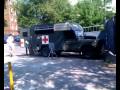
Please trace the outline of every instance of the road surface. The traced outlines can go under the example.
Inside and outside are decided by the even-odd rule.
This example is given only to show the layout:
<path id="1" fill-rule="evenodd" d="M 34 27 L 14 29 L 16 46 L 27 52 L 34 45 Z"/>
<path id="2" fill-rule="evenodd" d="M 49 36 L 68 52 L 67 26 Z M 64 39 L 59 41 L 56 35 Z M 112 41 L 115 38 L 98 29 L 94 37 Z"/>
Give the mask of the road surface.
<path id="1" fill-rule="evenodd" d="M 116 68 L 108 68 L 104 66 L 104 62 L 101 60 L 89 60 L 78 58 L 80 57 L 72 56 L 68 57 L 68 56 L 57 57 L 53 59 L 51 58 L 39 57 L 27 56 L 23 55 L 25 54 L 25 49 L 18 46 L 16 46 L 16 56 L 11 58 L 12 57 L 7 56 L 8 53 L 7 48 L 4 48 L 5 51 L 3 52 L 5 53 L 4 58 L 5 58 L 4 63 L 4 87 L 5 89 L 9 87 L 9 82 L 8 67 L 7 62 L 11 62 L 14 75 L 14 86 L 15 90 L 116 90 Z"/>

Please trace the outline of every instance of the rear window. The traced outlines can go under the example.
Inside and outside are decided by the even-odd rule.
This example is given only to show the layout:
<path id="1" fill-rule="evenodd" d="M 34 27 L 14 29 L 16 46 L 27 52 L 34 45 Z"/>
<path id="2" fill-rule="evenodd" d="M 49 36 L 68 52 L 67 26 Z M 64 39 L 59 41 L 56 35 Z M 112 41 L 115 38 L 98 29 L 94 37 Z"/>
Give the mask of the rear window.
<path id="1" fill-rule="evenodd" d="M 28 37 L 28 32 L 23 32 L 23 37 Z"/>
<path id="2" fill-rule="evenodd" d="M 46 34 L 53 33 L 53 29 L 50 29 L 46 30 L 35 30 L 35 33 L 36 35 L 41 34 Z"/>
<path id="3" fill-rule="evenodd" d="M 39 25 L 34 26 L 34 28 L 33 29 L 36 35 L 41 34 L 46 34 L 53 33 L 54 29 L 53 31 L 53 25 L 46 24 L 43 24 Z"/>

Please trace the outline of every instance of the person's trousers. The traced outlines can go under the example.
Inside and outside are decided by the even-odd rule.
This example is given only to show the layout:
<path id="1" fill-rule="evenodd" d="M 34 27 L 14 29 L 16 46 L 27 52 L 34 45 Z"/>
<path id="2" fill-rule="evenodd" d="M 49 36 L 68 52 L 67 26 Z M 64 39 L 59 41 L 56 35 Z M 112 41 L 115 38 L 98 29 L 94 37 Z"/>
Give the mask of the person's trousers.
<path id="1" fill-rule="evenodd" d="M 28 48 L 26 46 L 26 55 L 28 55 Z"/>

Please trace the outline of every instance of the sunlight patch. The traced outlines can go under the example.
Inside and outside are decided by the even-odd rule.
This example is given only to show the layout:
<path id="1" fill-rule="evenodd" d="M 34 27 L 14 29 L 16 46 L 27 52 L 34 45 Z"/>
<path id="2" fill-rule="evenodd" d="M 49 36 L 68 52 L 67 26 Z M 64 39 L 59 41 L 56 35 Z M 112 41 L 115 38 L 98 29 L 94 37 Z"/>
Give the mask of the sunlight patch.
<path id="1" fill-rule="evenodd" d="M 70 70 L 71 75 L 72 74 L 79 75 L 91 75 L 89 76 L 93 75 L 97 75 L 97 74 L 85 71 L 81 70 Z"/>
<path id="2" fill-rule="evenodd" d="M 30 80 L 30 82 L 32 85 L 36 85 L 38 83 L 36 81 L 32 80 Z"/>
<path id="3" fill-rule="evenodd" d="M 44 87 L 51 88 L 55 88 L 54 83 L 55 82 L 51 80 L 47 80 L 45 83 Z"/>
<path id="4" fill-rule="evenodd" d="M 26 83 L 22 80 L 18 80 L 17 82 L 16 80 L 16 84 L 20 84 L 24 85 Z"/>
<path id="5" fill-rule="evenodd" d="M 20 64 L 15 64 L 14 67 L 24 67 L 26 65 Z"/>
<path id="6" fill-rule="evenodd" d="M 109 90 L 101 87 L 96 87 L 96 85 L 92 83 L 88 83 L 85 88 L 87 90 Z"/>
<path id="7" fill-rule="evenodd" d="M 46 63 L 41 64 L 45 66 L 49 64 L 56 64 L 53 62 L 44 62 Z"/>
<path id="8" fill-rule="evenodd" d="M 98 71 L 99 74 L 104 74 L 104 72 L 102 71 Z"/>
<path id="9" fill-rule="evenodd" d="M 68 90 L 68 86 L 69 87 L 66 83 L 63 88 L 59 90 Z"/>
<path id="10" fill-rule="evenodd" d="M 30 73 L 26 73 L 25 75 L 30 75 Z"/>
<path id="11" fill-rule="evenodd" d="M 81 83 L 76 83 L 75 86 L 80 86 L 85 87 L 85 84 Z"/>
<path id="12" fill-rule="evenodd" d="M 83 67 L 83 69 L 87 69 L 87 67 Z"/>
<path id="13" fill-rule="evenodd" d="M 98 78 L 94 78 L 93 80 L 94 82 L 98 82 L 99 81 Z"/>

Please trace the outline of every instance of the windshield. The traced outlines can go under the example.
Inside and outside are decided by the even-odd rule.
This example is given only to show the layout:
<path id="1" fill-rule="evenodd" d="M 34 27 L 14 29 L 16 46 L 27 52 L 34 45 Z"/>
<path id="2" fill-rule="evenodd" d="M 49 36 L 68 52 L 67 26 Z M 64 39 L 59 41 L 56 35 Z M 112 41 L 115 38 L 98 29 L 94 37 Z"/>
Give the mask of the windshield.
<path id="1" fill-rule="evenodd" d="M 85 35 L 83 33 L 84 31 L 82 27 L 83 26 L 81 26 L 78 24 L 72 24 L 72 27 L 71 27 L 73 31 L 74 31 L 76 36 L 79 37 Z"/>

